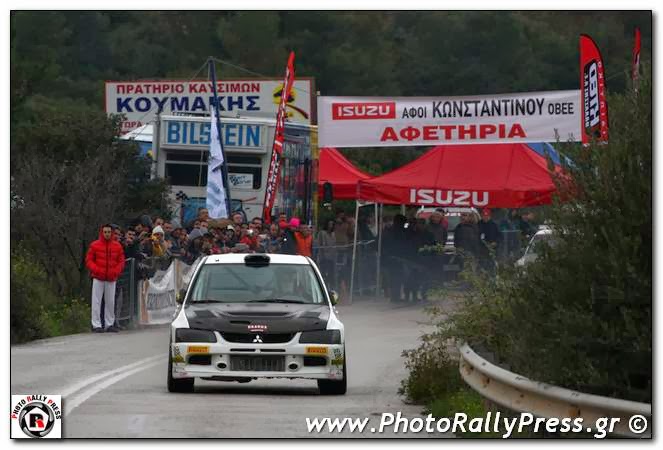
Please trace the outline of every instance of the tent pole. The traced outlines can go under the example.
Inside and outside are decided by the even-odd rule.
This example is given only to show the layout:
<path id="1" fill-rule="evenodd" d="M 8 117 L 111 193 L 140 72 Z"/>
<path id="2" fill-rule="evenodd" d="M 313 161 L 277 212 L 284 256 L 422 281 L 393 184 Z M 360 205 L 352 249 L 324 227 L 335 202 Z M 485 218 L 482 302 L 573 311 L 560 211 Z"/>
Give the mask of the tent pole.
<path id="1" fill-rule="evenodd" d="M 383 204 L 376 204 L 376 213 L 377 221 L 376 219 L 378 238 L 377 254 L 376 275 L 376 292 L 375 296 L 378 297 L 380 293 L 380 288 L 381 252 L 382 242 L 383 220 Z M 378 210 L 379 208 L 379 215 L 377 215 Z"/>
<path id="2" fill-rule="evenodd" d="M 353 245 L 352 260 L 351 270 L 350 291 L 349 303 L 352 304 L 353 302 L 354 284 L 356 261 L 357 240 L 358 226 L 358 222 L 359 202 L 356 200 L 355 220 L 354 231 Z"/>
<path id="3" fill-rule="evenodd" d="M 379 206 L 377 202 L 375 203 L 374 216 L 374 222 L 376 229 L 376 236 L 377 238 L 378 226 L 379 226 L 378 219 L 378 210 Z M 376 282 L 376 285 L 374 294 L 377 299 L 378 291 L 378 286 Z M 377 259 L 377 253 L 376 255 L 376 261 Z M 377 277 L 376 280 L 377 282 Z"/>

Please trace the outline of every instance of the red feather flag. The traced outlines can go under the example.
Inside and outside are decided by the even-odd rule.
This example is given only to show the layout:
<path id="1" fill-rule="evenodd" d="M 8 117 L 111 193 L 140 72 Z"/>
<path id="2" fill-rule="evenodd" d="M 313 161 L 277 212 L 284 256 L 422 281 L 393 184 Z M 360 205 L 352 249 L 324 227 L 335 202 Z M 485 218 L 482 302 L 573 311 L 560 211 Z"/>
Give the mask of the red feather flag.
<path id="1" fill-rule="evenodd" d="M 603 60 L 599 50 L 592 38 L 586 35 L 580 35 L 580 64 L 582 111 L 582 143 L 587 146 L 593 140 L 604 143 L 608 141 L 608 109 L 606 97 L 606 90 Z"/>

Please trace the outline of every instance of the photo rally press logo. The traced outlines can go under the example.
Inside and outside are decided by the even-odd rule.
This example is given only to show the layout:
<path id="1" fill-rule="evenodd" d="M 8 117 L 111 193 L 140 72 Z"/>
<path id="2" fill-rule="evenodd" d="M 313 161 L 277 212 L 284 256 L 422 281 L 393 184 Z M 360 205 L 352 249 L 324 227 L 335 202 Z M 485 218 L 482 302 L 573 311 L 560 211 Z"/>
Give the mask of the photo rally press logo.
<path id="1" fill-rule="evenodd" d="M 61 422 L 62 418 L 61 399 L 61 395 L 12 395 L 11 426 L 11 438 L 61 438 Z"/>

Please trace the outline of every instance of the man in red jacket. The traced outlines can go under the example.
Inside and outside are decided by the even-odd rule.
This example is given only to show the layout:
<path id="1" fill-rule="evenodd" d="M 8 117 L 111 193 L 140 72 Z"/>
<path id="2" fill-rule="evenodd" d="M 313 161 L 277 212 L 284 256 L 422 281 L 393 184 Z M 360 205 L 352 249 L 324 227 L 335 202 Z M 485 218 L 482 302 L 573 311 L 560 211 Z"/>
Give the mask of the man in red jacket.
<path id="1" fill-rule="evenodd" d="M 92 332 L 103 332 L 100 315 L 102 296 L 105 298 L 104 320 L 107 332 L 115 332 L 119 330 L 114 326 L 115 318 L 115 292 L 116 282 L 123 270 L 125 262 L 124 250 L 112 231 L 111 225 L 107 224 L 101 227 L 99 238 L 91 243 L 86 256 L 86 265 L 93 279 L 91 315 Z"/>

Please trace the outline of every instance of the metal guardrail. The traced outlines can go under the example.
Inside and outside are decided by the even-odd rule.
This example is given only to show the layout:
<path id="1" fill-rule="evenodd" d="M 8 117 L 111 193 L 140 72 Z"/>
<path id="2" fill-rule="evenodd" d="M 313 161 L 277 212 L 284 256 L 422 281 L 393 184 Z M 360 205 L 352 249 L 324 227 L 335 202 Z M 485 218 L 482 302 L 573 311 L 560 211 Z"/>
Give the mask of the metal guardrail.
<path id="1" fill-rule="evenodd" d="M 651 404 L 642 403 L 583 393 L 532 380 L 499 367 L 482 358 L 465 343 L 460 346 L 460 374 L 467 384 L 482 396 L 508 409 L 519 412 L 528 412 L 538 417 L 551 418 L 582 418 L 584 424 L 592 423 L 601 418 L 621 418 L 612 432 L 619 436 L 645 438 L 651 438 L 652 420 L 651 422 L 652 409 Z M 635 415 L 641 415 L 646 418 L 648 425 L 646 432 L 637 435 L 629 429 L 629 419 Z"/>

